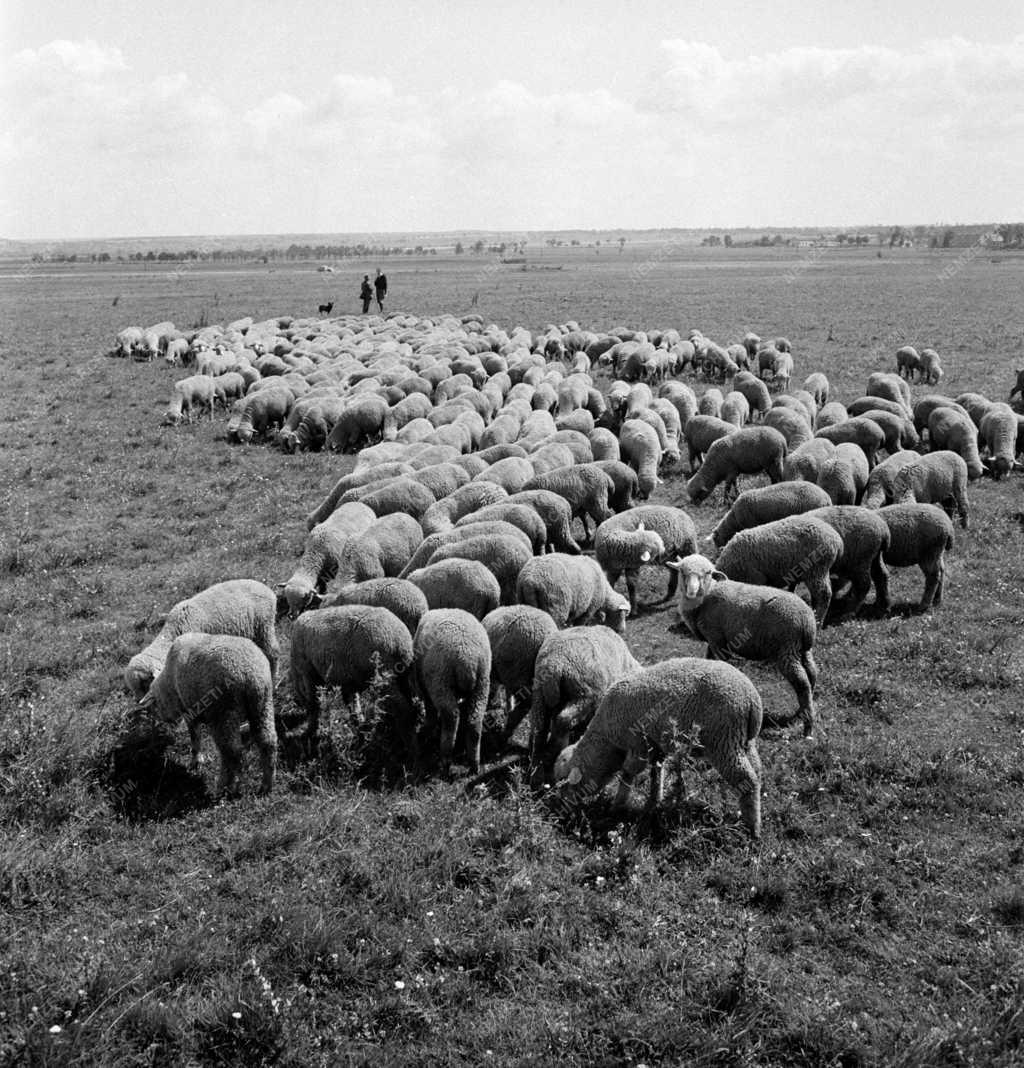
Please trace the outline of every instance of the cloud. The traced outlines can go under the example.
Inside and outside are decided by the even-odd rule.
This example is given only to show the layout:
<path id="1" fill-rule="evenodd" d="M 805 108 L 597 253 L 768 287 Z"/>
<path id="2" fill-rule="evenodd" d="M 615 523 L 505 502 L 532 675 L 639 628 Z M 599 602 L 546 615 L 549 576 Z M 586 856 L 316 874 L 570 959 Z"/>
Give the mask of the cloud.
<path id="1" fill-rule="evenodd" d="M 90 39 L 82 41 L 55 40 L 38 49 L 25 49 L 15 55 L 11 65 L 16 75 L 21 77 L 42 74 L 48 76 L 65 73 L 79 76 L 94 77 L 128 70 L 120 49 L 113 47 L 105 47 Z"/>

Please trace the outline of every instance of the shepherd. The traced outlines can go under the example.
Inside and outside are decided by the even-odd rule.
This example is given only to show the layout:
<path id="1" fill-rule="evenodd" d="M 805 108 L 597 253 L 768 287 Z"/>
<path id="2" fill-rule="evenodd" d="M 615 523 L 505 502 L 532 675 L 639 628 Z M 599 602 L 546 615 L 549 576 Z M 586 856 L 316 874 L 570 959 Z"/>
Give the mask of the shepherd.
<path id="1" fill-rule="evenodd" d="M 377 268 L 374 284 L 375 293 L 379 311 L 383 313 L 383 305 L 384 299 L 387 293 L 387 276 Z"/>
<path id="2" fill-rule="evenodd" d="M 370 283 L 368 275 L 364 275 L 360 290 L 360 298 L 362 301 L 362 313 L 366 315 L 369 311 L 371 301 L 373 297 L 373 288 Z"/>

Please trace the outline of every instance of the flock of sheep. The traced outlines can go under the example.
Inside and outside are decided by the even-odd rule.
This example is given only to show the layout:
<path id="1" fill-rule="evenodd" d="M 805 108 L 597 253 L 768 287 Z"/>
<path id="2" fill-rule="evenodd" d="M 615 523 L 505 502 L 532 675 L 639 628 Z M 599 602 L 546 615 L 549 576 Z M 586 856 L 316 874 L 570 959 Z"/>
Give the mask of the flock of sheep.
<path id="1" fill-rule="evenodd" d="M 620 772 L 622 800 L 638 770 L 650 764 L 650 804 L 662 800 L 662 761 L 696 732 L 704 756 L 737 792 L 749 833 L 760 834 L 761 766 L 756 743 L 765 715 L 757 689 L 728 659 L 773 663 L 796 692 L 797 712 L 772 718 L 779 726 L 799 718 L 808 737 L 816 725 L 814 643 L 827 615 L 846 619 L 862 610 L 873 585 L 875 613 L 890 608 L 888 568 L 918 566 L 926 577 L 920 610 L 941 605 L 945 553 L 953 543 L 953 517 L 968 526 L 968 482 L 986 472 L 998 479 L 1021 467 L 1024 421 L 1010 406 L 975 394 L 911 398 L 907 378 L 933 384 L 943 375 L 934 351 L 899 350 L 896 373 L 871 373 L 862 397 L 841 405 L 820 372 L 790 392 L 793 358 L 789 341 L 751 335 L 722 347 L 698 332 L 616 330 L 596 335 L 570 322 L 535 335 L 520 327 L 508 332 L 473 316 L 245 320 L 184 335 L 168 323 L 121 331 L 113 354 L 186 366 L 194 372 L 177 383 L 164 421 L 172 425 L 221 405 L 230 410 L 226 436 L 237 442 L 265 441 L 287 450 L 359 451 L 356 464 L 308 515 L 303 555 L 276 590 L 245 578 L 219 583 L 172 608 L 159 635 L 125 668 L 126 683 L 141 703 L 169 721 L 185 719 L 198 763 L 201 724 L 208 725 L 221 756 L 221 788 L 234 790 L 243 754 L 239 724 L 246 721 L 262 759 L 262 790 L 273 788 L 277 744 L 274 703 L 280 619 L 290 617 L 289 683 L 315 744 L 324 687 L 339 687 L 348 701 L 384 678 L 382 705 L 410 766 L 421 764 L 421 740 L 439 741 L 441 768 L 449 773 L 460 738 L 471 774 L 479 772 L 483 719 L 499 689 L 504 691 L 506 743 L 529 713 L 531 765 L 565 792 L 597 791 Z M 629 615 L 638 613 L 638 576 L 652 567 L 668 577 L 664 601 L 677 600 L 678 630 L 705 645 L 708 659 L 681 657 L 642 667 L 623 639 Z M 686 448 L 688 503 L 699 506 L 721 485 L 728 510 L 711 535 L 718 557 L 702 556 L 693 519 L 680 507 L 645 502 Z M 770 484 L 737 493 L 739 477 L 762 474 Z"/>

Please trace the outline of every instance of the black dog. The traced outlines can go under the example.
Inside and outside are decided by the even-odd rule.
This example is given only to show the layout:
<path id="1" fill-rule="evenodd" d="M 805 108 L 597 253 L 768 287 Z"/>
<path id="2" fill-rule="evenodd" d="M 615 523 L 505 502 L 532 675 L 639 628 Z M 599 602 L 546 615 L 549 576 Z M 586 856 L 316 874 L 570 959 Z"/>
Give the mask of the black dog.
<path id="1" fill-rule="evenodd" d="M 333 308 L 333 301 L 326 304 L 321 304 L 318 309 L 320 314 L 325 314 L 329 315 Z"/>

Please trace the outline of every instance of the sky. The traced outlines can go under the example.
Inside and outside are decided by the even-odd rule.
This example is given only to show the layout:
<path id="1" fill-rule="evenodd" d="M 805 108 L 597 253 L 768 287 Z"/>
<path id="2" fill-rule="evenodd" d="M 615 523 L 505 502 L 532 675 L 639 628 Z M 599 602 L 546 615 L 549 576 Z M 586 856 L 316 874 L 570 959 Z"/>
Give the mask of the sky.
<path id="1" fill-rule="evenodd" d="M 0 238 L 42 239 L 167 235 L 574 229 L 709 228 L 1004 222 L 1024 219 L 1024 3 L 999 0 L 859 0 L 855 3 L 651 0 L 462 0 L 320 4 L 311 0 L 0 0 Z"/>

